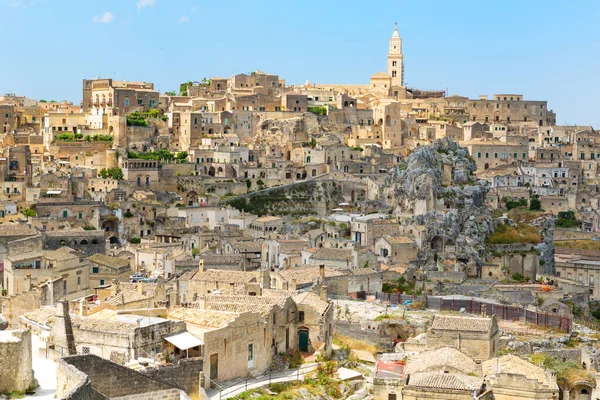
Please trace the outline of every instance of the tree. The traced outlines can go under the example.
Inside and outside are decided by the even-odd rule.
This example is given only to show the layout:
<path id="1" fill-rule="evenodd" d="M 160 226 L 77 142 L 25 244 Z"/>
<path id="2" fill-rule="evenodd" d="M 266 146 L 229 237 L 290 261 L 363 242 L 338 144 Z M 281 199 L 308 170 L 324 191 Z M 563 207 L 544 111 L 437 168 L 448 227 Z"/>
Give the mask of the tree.
<path id="1" fill-rule="evenodd" d="M 117 180 L 122 180 L 124 177 L 124 175 L 121 168 L 119 167 L 113 167 L 107 170 L 108 174 L 112 179 Z"/>
<path id="2" fill-rule="evenodd" d="M 530 201 L 530 210 L 539 211 L 541 210 L 541 203 L 539 199 L 537 198 L 532 198 Z"/>
<path id="3" fill-rule="evenodd" d="M 176 159 L 179 160 L 183 160 L 187 159 L 188 155 L 189 154 L 185 151 L 181 151 L 176 154 Z"/>
<path id="4" fill-rule="evenodd" d="M 43 99 L 39 100 L 40 103 L 47 103 L 47 101 Z"/>
<path id="5" fill-rule="evenodd" d="M 108 172 L 106 168 L 102 168 L 99 172 L 99 176 L 104 179 L 108 178 Z"/>
<path id="6" fill-rule="evenodd" d="M 258 188 L 261 188 L 265 186 L 264 181 L 263 183 L 262 179 L 258 179 L 260 180 L 257 180 L 256 184 L 260 187 Z"/>
<path id="7" fill-rule="evenodd" d="M 246 180 L 246 184 L 248 191 L 249 191 L 252 185 L 252 183 L 250 179 L 248 179 Z"/>
<path id="8" fill-rule="evenodd" d="M 168 91 L 164 93 L 166 94 L 164 95 L 171 96 L 176 96 L 176 92 L 174 91 Z"/>
<path id="9" fill-rule="evenodd" d="M 36 211 L 29 208 L 25 208 L 23 211 L 23 215 L 26 217 L 36 217 L 37 215 Z"/>

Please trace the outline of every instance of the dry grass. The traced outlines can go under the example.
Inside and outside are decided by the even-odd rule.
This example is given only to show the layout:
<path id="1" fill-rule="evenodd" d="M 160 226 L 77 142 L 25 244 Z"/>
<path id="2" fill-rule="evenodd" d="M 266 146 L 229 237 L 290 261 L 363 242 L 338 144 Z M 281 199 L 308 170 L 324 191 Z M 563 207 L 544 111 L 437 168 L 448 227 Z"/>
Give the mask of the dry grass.
<path id="1" fill-rule="evenodd" d="M 555 247 L 560 248 L 578 249 L 591 250 L 600 250 L 600 241 L 596 241 L 587 239 L 585 240 L 563 240 L 554 242 Z"/>
<path id="2" fill-rule="evenodd" d="M 507 213 L 507 216 L 513 220 L 518 223 L 527 223 L 544 215 L 548 213 L 541 211 L 534 211 L 526 209 L 520 208 L 514 208 Z"/>
<path id="3" fill-rule="evenodd" d="M 488 237 L 488 244 L 504 244 L 527 243 L 536 244 L 540 243 L 542 239 L 537 228 L 528 225 L 520 224 L 514 227 L 507 224 L 501 224 L 496 227 L 494 233 Z"/>
<path id="4" fill-rule="evenodd" d="M 346 346 L 351 349 L 367 351 L 375 355 L 377 352 L 376 346 L 366 342 L 356 339 L 341 335 L 335 334 L 333 339 L 333 343 L 339 346 Z"/>

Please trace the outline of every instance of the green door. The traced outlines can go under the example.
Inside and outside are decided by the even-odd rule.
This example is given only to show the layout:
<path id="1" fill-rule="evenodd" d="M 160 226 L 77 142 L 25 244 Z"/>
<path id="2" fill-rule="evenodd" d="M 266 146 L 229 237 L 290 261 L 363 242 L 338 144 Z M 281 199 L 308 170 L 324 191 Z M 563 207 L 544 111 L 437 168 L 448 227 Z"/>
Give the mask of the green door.
<path id="1" fill-rule="evenodd" d="M 298 331 L 298 336 L 299 350 L 302 351 L 308 351 L 309 338 L 309 334 L 308 330 L 303 329 Z"/>

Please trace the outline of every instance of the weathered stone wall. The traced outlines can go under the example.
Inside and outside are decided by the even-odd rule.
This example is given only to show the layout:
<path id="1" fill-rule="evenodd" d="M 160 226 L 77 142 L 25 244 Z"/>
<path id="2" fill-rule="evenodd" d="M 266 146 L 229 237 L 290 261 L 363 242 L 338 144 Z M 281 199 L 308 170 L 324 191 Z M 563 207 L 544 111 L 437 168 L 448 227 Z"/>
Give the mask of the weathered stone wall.
<path id="1" fill-rule="evenodd" d="M 200 385 L 201 383 L 200 379 L 203 368 L 203 358 L 190 358 L 188 359 L 182 359 L 177 363 L 158 366 L 154 368 L 149 368 L 140 372 L 149 377 L 167 383 L 184 391 L 193 399 L 199 398 Z"/>
<path id="2" fill-rule="evenodd" d="M 24 391 L 36 385 L 32 368 L 32 357 L 31 334 L 30 330 L 13 330 L 11 331 L 0 331 L 0 392 Z"/>
<path id="3" fill-rule="evenodd" d="M 181 391 L 165 383 L 150 378 L 138 372 L 92 355 L 77 356 L 65 357 L 61 361 L 73 368 L 62 367 L 57 372 L 57 380 L 60 392 L 62 383 L 73 390 L 87 386 L 82 381 L 82 376 L 75 373 L 74 368 L 91 380 L 92 390 L 105 396 L 92 398 L 129 399 L 151 399 L 180 400 Z M 80 399 L 77 397 L 69 397 L 73 399 Z"/>
<path id="4" fill-rule="evenodd" d="M 59 359 L 57 363 L 57 369 L 56 373 L 57 381 L 57 385 L 56 398 L 63 400 L 92 400 L 92 392 L 91 383 L 87 375 L 68 363 L 63 359 Z"/>
<path id="5" fill-rule="evenodd" d="M 41 305 L 40 294 L 42 293 L 34 289 L 34 291 L 25 292 L 17 295 L 5 296 L 0 297 L 0 314 L 4 315 L 9 322 L 9 326 L 16 327 L 19 325 L 19 316 L 31 311 L 38 309 Z"/>
<path id="6" fill-rule="evenodd" d="M 451 282 L 459 282 L 457 283 L 463 282 L 466 278 L 466 273 L 462 271 L 427 271 L 427 278 L 434 281 Z"/>

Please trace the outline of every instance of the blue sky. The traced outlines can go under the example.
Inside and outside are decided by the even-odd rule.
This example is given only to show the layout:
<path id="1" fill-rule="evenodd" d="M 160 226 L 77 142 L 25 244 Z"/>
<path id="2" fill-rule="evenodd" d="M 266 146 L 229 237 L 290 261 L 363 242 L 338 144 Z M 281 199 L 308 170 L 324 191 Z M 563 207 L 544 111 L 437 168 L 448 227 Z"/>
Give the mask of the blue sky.
<path id="1" fill-rule="evenodd" d="M 546 100 L 557 115 L 558 123 L 600 126 L 600 29 L 596 29 L 600 16 L 600 2 L 596 0 L 573 0 L 569 2 L 552 0 L 454 1 L 331 1 L 297 2 L 254 0 L 213 2 L 193 0 L 0 0 L 0 24 L 5 39 L 0 64 L 0 92 L 15 93 L 40 98 L 81 102 L 81 80 L 98 76 L 153 82 L 159 91 L 175 90 L 180 82 L 214 76 L 224 77 L 257 69 L 278 74 L 290 84 L 308 81 L 324 83 L 368 83 L 370 74 L 386 69 L 387 44 L 396 20 L 403 40 L 406 84 L 423 89 L 448 89 L 449 93 L 475 97 L 481 94 L 522 93 L 525 99 Z"/>

